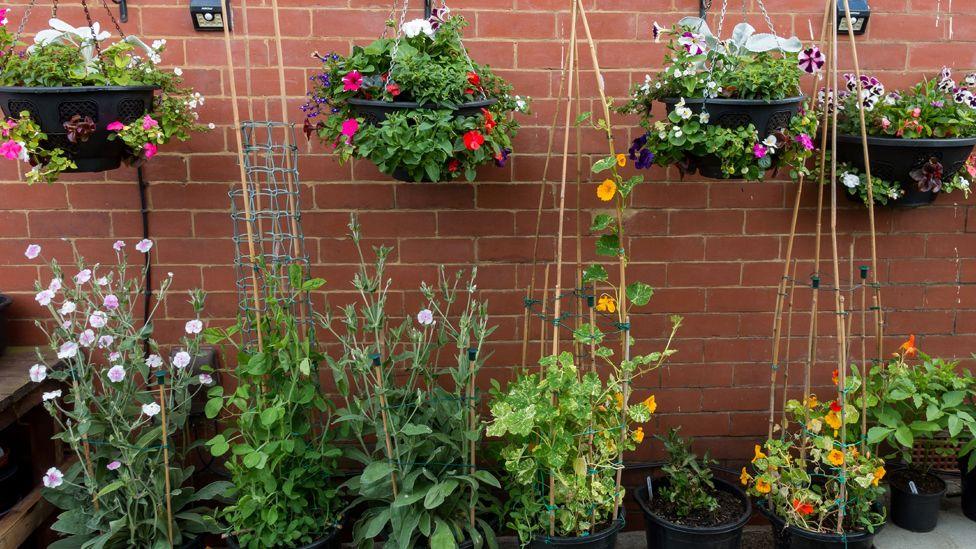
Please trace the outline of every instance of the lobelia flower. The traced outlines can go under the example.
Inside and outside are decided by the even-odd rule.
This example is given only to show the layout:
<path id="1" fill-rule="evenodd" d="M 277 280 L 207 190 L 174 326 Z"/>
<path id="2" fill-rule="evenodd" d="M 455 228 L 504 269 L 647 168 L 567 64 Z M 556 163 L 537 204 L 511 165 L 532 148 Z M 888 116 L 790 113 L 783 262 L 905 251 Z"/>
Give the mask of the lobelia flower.
<path id="1" fill-rule="evenodd" d="M 94 328 L 99 329 L 103 327 L 107 324 L 108 319 L 107 314 L 102 311 L 94 311 L 89 317 L 89 324 Z"/>
<path id="2" fill-rule="evenodd" d="M 59 309 L 58 312 L 63 316 L 69 315 L 77 310 L 77 306 L 74 302 L 70 301 L 65 301 Z"/>
<path id="3" fill-rule="evenodd" d="M 417 320 L 421 325 L 428 326 L 434 324 L 434 320 L 432 311 L 428 309 L 424 309 L 417 313 Z"/>
<path id="4" fill-rule="evenodd" d="M 112 246 L 113 248 L 116 252 L 120 252 L 125 246 L 125 242 L 121 240 L 117 240 Z"/>
<path id="5" fill-rule="evenodd" d="M 162 410 L 159 404 L 155 402 L 150 402 L 152 403 L 143 404 L 141 409 L 143 414 L 150 418 L 158 414 Z"/>
<path id="6" fill-rule="evenodd" d="M 29 377 L 32 382 L 39 383 L 45 380 L 47 376 L 47 370 L 45 365 L 39 364 L 34 364 L 29 370 Z"/>
<path id="7" fill-rule="evenodd" d="M 344 91 L 355 92 L 361 88 L 363 84 L 363 78 L 360 72 L 355 70 L 349 72 L 341 79 Z"/>
<path id="8" fill-rule="evenodd" d="M 185 327 L 185 332 L 188 334 L 198 334 L 202 332 L 203 326 L 202 320 L 197 319 L 186 322 Z"/>
<path id="9" fill-rule="evenodd" d="M 346 137 L 345 142 L 346 145 L 350 145 L 353 137 L 359 128 L 359 124 L 358 120 L 354 118 L 351 118 L 344 121 L 341 128 L 341 134 Z"/>
<path id="10" fill-rule="evenodd" d="M 798 53 L 798 65 L 800 69 L 809 74 L 812 74 L 820 71 L 824 65 L 826 60 L 825 56 L 817 46 L 813 46 Z"/>
<path id="11" fill-rule="evenodd" d="M 841 175 L 841 179 L 843 184 L 850 189 L 856 189 L 860 184 L 860 180 L 858 176 L 852 173 L 846 172 Z"/>
<path id="12" fill-rule="evenodd" d="M 63 484 L 64 475 L 57 467 L 50 467 L 45 473 L 42 478 L 43 485 L 47 488 L 54 489 L 52 488 L 57 488 Z"/>
<path id="13" fill-rule="evenodd" d="M 179 351 L 174 357 L 172 361 L 173 365 L 178 369 L 182 369 L 186 367 L 190 364 L 191 360 L 191 356 L 186 351 Z"/>
<path id="14" fill-rule="evenodd" d="M 49 289 L 38 292 L 35 296 L 35 300 L 39 303 L 38 304 L 45 307 L 49 305 L 54 297 L 55 297 L 55 293 Z"/>
<path id="15" fill-rule="evenodd" d="M 213 379 L 211 375 L 206 373 L 201 373 L 198 377 L 199 383 L 203 385 L 210 385 L 213 383 Z"/>
<path id="16" fill-rule="evenodd" d="M 124 380 L 126 372 L 123 366 L 119 365 L 115 365 L 108 370 L 107 376 L 110 381 L 114 383 L 118 383 Z"/>
<path id="17" fill-rule="evenodd" d="M 95 336 L 94 331 L 90 329 L 85 329 L 79 336 L 79 344 L 85 347 L 90 347 L 95 341 Z"/>
<path id="18" fill-rule="evenodd" d="M 703 54 L 707 51 L 707 47 L 701 35 L 686 31 L 681 36 L 678 40 L 678 43 L 683 45 L 688 53 L 695 56 Z"/>
<path id="19" fill-rule="evenodd" d="M 107 348 L 111 346 L 114 341 L 114 337 L 110 335 L 101 335 L 98 340 L 98 348 Z"/>
<path id="20" fill-rule="evenodd" d="M 92 273 L 90 269 L 83 269 L 73 277 L 73 279 L 76 285 L 85 284 L 91 280 Z"/>
<path id="21" fill-rule="evenodd" d="M 42 393 L 42 401 L 45 402 L 49 401 L 54 400 L 62 396 L 62 392 L 59 388 L 58 390 Z"/>
<path id="22" fill-rule="evenodd" d="M 120 468 L 121 466 L 121 462 L 117 460 L 112 461 L 106 465 L 106 469 L 110 471 L 114 471 Z"/>
<path id="23" fill-rule="evenodd" d="M 136 250 L 142 253 L 148 253 L 153 246 L 153 242 L 148 239 L 144 239 L 135 245 Z"/>
<path id="24" fill-rule="evenodd" d="M 106 129 L 110 131 L 120 131 L 124 129 L 124 125 L 119 121 L 113 121 L 106 126 Z"/>
<path id="25" fill-rule="evenodd" d="M 155 156 L 158 152 L 158 147 L 155 143 L 148 142 L 143 145 L 144 155 L 147 160 Z"/>
<path id="26" fill-rule="evenodd" d="M 119 306 L 119 301 L 118 297 L 113 294 L 108 294 L 110 295 L 106 295 L 103 301 L 103 305 L 106 309 L 111 310 L 116 310 Z"/>
<path id="27" fill-rule="evenodd" d="M 155 354 L 150 354 L 145 361 L 146 366 L 153 368 L 160 368 L 163 364 L 163 359 L 159 355 Z"/>
<path id="28" fill-rule="evenodd" d="M 26 249 L 24 254 L 26 258 L 32 260 L 38 257 L 41 252 L 41 246 L 34 244 L 30 244 Z"/>
<path id="29" fill-rule="evenodd" d="M 79 348 L 77 343 L 69 341 L 62 344 L 59 350 L 57 355 L 59 359 L 64 359 L 71 358 L 75 357 Z"/>
<path id="30" fill-rule="evenodd" d="M 475 151 L 479 149 L 485 142 L 484 136 L 478 130 L 470 130 L 464 134 L 463 139 L 465 146 L 468 150 Z"/>

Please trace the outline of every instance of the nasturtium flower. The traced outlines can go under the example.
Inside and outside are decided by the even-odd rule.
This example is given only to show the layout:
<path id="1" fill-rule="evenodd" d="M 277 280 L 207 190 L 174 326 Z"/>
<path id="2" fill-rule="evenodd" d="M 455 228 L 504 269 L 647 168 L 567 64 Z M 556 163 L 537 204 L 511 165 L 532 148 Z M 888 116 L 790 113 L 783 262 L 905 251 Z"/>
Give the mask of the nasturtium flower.
<path id="1" fill-rule="evenodd" d="M 843 452 L 837 449 L 833 449 L 827 454 L 827 459 L 829 463 L 835 466 L 842 466 L 845 460 L 845 456 Z"/>
<path id="2" fill-rule="evenodd" d="M 655 413 L 657 407 L 655 395 L 651 395 L 641 403 L 649 410 L 650 413 Z"/>
<path id="3" fill-rule="evenodd" d="M 830 403 L 830 409 L 831 411 L 839 413 L 842 409 L 842 407 L 838 401 L 835 400 Z"/>
<path id="4" fill-rule="evenodd" d="M 619 167 L 625 167 L 627 162 L 627 156 L 621 153 L 616 155 L 616 162 L 618 166 Z"/>
<path id="5" fill-rule="evenodd" d="M 744 486 L 748 485 L 749 482 L 752 478 L 748 473 L 745 467 L 742 467 L 741 473 L 739 479 L 740 479 L 740 483 Z"/>
<path id="6" fill-rule="evenodd" d="M 465 146 L 468 150 L 475 151 L 479 149 L 484 144 L 485 140 L 484 136 L 478 130 L 470 130 L 464 134 L 463 139 Z"/>
<path id="7" fill-rule="evenodd" d="M 614 397 L 616 402 L 616 406 L 619 411 L 623 408 L 624 399 L 622 393 L 618 392 L 619 393 L 615 393 Z"/>
<path id="8" fill-rule="evenodd" d="M 832 372 L 832 384 L 837 385 L 839 378 L 839 373 L 838 369 L 834 369 Z"/>
<path id="9" fill-rule="evenodd" d="M 597 187 L 597 195 L 599 199 L 605 202 L 611 201 L 615 196 L 617 189 L 615 182 L 611 179 L 607 179 Z"/>
<path id="10" fill-rule="evenodd" d="M 792 502 L 792 505 L 795 511 L 802 516 L 805 516 L 813 513 L 814 509 L 812 505 L 808 502 L 804 502 L 798 499 L 794 499 Z"/>
<path id="11" fill-rule="evenodd" d="M 349 91 L 354 92 L 359 90 L 363 84 L 363 78 L 360 72 L 354 69 L 341 78 L 344 85 L 344 91 Z"/>
<path id="12" fill-rule="evenodd" d="M 760 459 L 764 459 L 768 457 L 762 450 L 761 446 L 757 443 L 754 447 L 754 457 L 751 462 L 754 463 Z"/>
<path id="13" fill-rule="evenodd" d="M 824 65 L 826 60 L 824 55 L 817 46 L 813 46 L 798 53 L 798 65 L 800 69 L 807 73 L 812 74 L 820 71 Z"/>
<path id="14" fill-rule="evenodd" d="M 756 491 L 763 494 L 766 494 L 770 492 L 772 488 L 771 484 L 766 480 L 761 477 L 756 479 L 755 486 Z"/>
<path id="15" fill-rule="evenodd" d="M 807 407 L 812 409 L 812 408 L 816 407 L 818 403 L 818 399 L 816 395 L 814 394 L 810 394 L 807 398 L 806 403 Z"/>
<path id="16" fill-rule="evenodd" d="M 602 294 L 598 300 L 596 307 L 597 310 L 603 312 L 612 313 L 616 312 L 616 300 L 611 296 L 607 294 Z"/>
<path id="17" fill-rule="evenodd" d="M 639 426 L 633 434 L 633 438 L 638 444 L 642 443 L 643 440 L 645 436 L 644 432 L 642 427 Z"/>
<path id="18" fill-rule="evenodd" d="M 916 345 L 915 339 L 915 335 L 913 334 L 899 347 L 899 351 L 903 353 L 905 358 L 911 358 L 916 356 L 918 352 Z"/>
<path id="19" fill-rule="evenodd" d="M 878 466 L 880 467 L 876 468 L 872 475 L 872 486 L 878 486 L 880 480 L 885 476 L 886 472 L 885 468 L 882 466 Z"/>
<path id="20" fill-rule="evenodd" d="M 836 412 L 830 411 L 824 416 L 824 420 L 832 429 L 836 430 L 841 427 L 841 422 L 840 418 Z"/>

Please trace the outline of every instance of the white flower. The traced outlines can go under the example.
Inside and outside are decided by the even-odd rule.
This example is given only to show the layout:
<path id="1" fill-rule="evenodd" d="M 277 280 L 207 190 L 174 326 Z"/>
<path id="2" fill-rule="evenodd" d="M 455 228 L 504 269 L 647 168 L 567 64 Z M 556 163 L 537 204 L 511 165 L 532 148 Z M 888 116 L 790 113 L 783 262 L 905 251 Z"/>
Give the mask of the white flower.
<path id="1" fill-rule="evenodd" d="M 107 277 L 101 277 L 96 280 L 96 284 L 99 286 L 106 286 L 109 282 Z"/>
<path id="2" fill-rule="evenodd" d="M 89 316 L 89 324 L 94 328 L 99 329 L 103 327 L 107 324 L 108 318 L 105 312 L 101 311 L 96 311 Z"/>
<path id="3" fill-rule="evenodd" d="M 160 368 L 163 364 L 163 359 L 159 355 L 155 354 L 151 354 L 146 358 L 145 363 L 149 368 Z"/>
<path id="4" fill-rule="evenodd" d="M 660 81 L 659 81 L 655 83 L 655 87 L 656 89 L 660 89 L 662 84 L 661 83 Z"/>
<path id="5" fill-rule="evenodd" d="M 142 406 L 142 413 L 151 418 L 159 413 L 161 409 L 159 404 L 155 402 L 151 402 Z"/>
<path id="6" fill-rule="evenodd" d="M 183 74 L 183 70 L 179 67 L 175 67 L 173 70 L 174 74 L 177 76 L 182 76 Z"/>
<path id="7" fill-rule="evenodd" d="M 45 380 L 47 376 L 46 366 L 41 364 L 34 364 L 29 370 L 29 376 L 30 380 L 36 383 L 39 383 Z"/>
<path id="8" fill-rule="evenodd" d="M 76 311 L 77 307 L 75 303 L 71 301 L 65 301 L 59 309 L 59 313 L 63 316 L 68 315 Z"/>
<path id="9" fill-rule="evenodd" d="M 200 384 L 205 385 L 210 385 L 214 382 L 212 376 L 206 373 L 201 373 L 198 377 Z"/>
<path id="10" fill-rule="evenodd" d="M 117 240 L 114 244 L 113 242 L 113 248 L 116 252 L 120 252 L 124 247 L 125 246 L 125 242 L 121 240 Z"/>
<path id="11" fill-rule="evenodd" d="M 148 253 L 153 246 L 153 242 L 148 239 L 144 239 L 135 245 L 136 250 L 142 253 Z"/>
<path id="12" fill-rule="evenodd" d="M 424 309 L 417 313 L 417 321 L 422 325 L 426 326 L 433 325 L 435 321 L 434 320 L 432 311 L 428 309 Z"/>
<path id="13" fill-rule="evenodd" d="M 59 359 L 73 358 L 77 354 L 78 348 L 78 344 L 74 342 L 69 341 L 62 344 L 57 355 Z"/>
<path id="14" fill-rule="evenodd" d="M 114 341 L 114 337 L 110 335 L 101 335 L 98 340 L 98 348 L 107 348 L 112 345 Z"/>
<path id="15" fill-rule="evenodd" d="M 658 135 L 661 140 L 663 140 L 667 138 L 667 132 L 665 131 L 660 131 Z"/>
<path id="16" fill-rule="evenodd" d="M 62 287 L 62 280 L 59 278 L 55 278 L 50 281 L 48 288 L 50 290 L 53 292 L 59 292 Z"/>
<path id="17" fill-rule="evenodd" d="M 768 135 L 762 142 L 765 147 L 776 150 L 777 141 L 776 137 L 772 135 Z"/>
<path id="18" fill-rule="evenodd" d="M 970 183 L 967 179 L 960 177 L 958 184 L 959 188 L 968 191 L 970 188 Z"/>
<path id="19" fill-rule="evenodd" d="M 118 361 L 121 357 L 121 353 L 117 352 L 114 352 L 110 353 L 109 357 L 109 361 L 113 362 Z"/>
<path id="20" fill-rule="evenodd" d="M 676 137 L 680 137 L 683 135 L 683 131 L 679 128 L 676 128 L 674 132 L 674 136 Z"/>
<path id="21" fill-rule="evenodd" d="M 75 275 L 73 279 L 76 285 L 86 284 L 90 279 L 91 281 L 92 273 L 90 269 L 84 269 Z"/>
<path id="22" fill-rule="evenodd" d="M 701 123 L 706 124 L 709 122 L 710 118 L 709 112 L 703 111 L 699 114 L 699 119 Z"/>
<path id="23" fill-rule="evenodd" d="M 85 329 L 79 336 L 79 344 L 85 347 L 90 347 L 95 341 L 95 335 L 92 329 Z"/>
<path id="24" fill-rule="evenodd" d="M 161 49 L 166 43 L 166 39 L 158 39 L 153 41 L 151 47 L 152 49 L 157 51 Z"/>
<path id="25" fill-rule="evenodd" d="M 64 476 L 62 472 L 57 467 L 50 467 L 42 477 L 43 485 L 48 488 L 56 488 L 62 485 Z"/>
<path id="26" fill-rule="evenodd" d="M 891 95 L 886 95 L 882 101 L 884 105 L 894 105 L 897 101 L 895 97 Z"/>
<path id="27" fill-rule="evenodd" d="M 18 155 L 18 160 L 29 163 L 30 159 L 26 142 L 17 140 L 16 142 L 20 147 Z"/>
<path id="28" fill-rule="evenodd" d="M 179 351 L 174 357 L 172 361 L 173 365 L 178 369 L 182 369 L 189 365 L 191 361 L 191 358 L 188 352 L 183 351 Z"/>
<path id="29" fill-rule="evenodd" d="M 690 119 L 693 114 L 690 108 L 684 107 L 675 107 L 675 111 L 682 119 L 686 120 Z"/>
<path id="30" fill-rule="evenodd" d="M 434 36 L 434 30 L 428 20 L 419 18 L 407 22 L 403 24 L 401 29 L 406 37 L 411 38 L 415 37 L 422 33 L 432 39 Z"/>
<path id="31" fill-rule="evenodd" d="M 198 319 L 194 319 L 185 323 L 185 332 L 188 334 L 200 334 L 203 328 L 203 324 L 202 321 Z"/>
<path id="32" fill-rule="evenodd" d="M 41 252 L 41 246 L 34 244 L 30 244 L 27 248 L 25 252 L 25 257 L 32 260 L 39 256 Z"/>
<path id="33" fill-rule="evenodd" d="M 55 296 L 54 292 L 50 290 L 42 290 L 35 295 L 35 299 L 39 305 L 47 307 L 51 302 L 51 301 Z"/>
<path id="34" fill-rule="evenodd" d="M 42 401 L 46 402 L 49 401 L 54 400 L 62 396 L 62 392 L 59 388 L 58 390 L 42 393 Z"/>
<path id="35" fill-rule="evenodd" d="M 847 187 L 851 189 L 857 188 L 860 184 L 860 180 L 858 176 L 848 172 L 846 172 L 841 175 L 842 183 Z"/>
<path id="36" fill-rule="evenodd" d="M 676 67 L 674 70 L 674 76 L 675 78 L 679 78 L 682 76 L 682 72 L 681 69 Z"/>
<path id="37" fill-rule="evenodd" d="M 116 365 L 108 370 L 107 375 L 110 381 L 114 383 L 118 383 L 122 381 L 125 377 L 126 372 L 124 368 L 120 365 Z"/>
<path id="38" fill-rule="evenodd" d="M 209 124 L 208 122 L 207 128 L 211 130 L 215 129 L 216 125 L 212 122 L 210 122 Z"/>

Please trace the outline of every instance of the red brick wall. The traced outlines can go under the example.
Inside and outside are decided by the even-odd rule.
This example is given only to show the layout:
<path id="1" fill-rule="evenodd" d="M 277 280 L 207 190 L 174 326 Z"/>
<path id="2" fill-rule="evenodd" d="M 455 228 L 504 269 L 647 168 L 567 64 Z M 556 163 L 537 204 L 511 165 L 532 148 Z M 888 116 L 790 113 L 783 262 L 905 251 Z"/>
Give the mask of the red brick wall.
<path id="1" fill-rule="evenodd" d="M 492 374 L 503 378 L 520 357 L 522 298 L 528 279 L 539 184 L 558 83 L 558 70 L 568 17 L 567 0 L 458 0 L 452 6 L 469 20 L 468 43 L 474 57 L 511 79 L 519 93 L 532 96 L 534 115 L 523 117 L 516 155 L 507 169 L 485 169 L 477 184 L 426 185 L 393 183 L 365 163 L 341 166 L 318 143 L 303 147 L 300 167 L 304 185 L 304 228 L 316 275 L 326 278 L 330 289 L 347 289 L 354 257 L 343 237 L 350 210 L 358 212 L 367 238 L 395 247 L 393 273 L 397 289 L 415 289 L 421 280 L 436 276 L 431 264 L 479 265 L 481 289 L 499 326 L 493 340 Z M 659 346 L 669 313 L 686 317 L 671 365 L 642 382 L 657 394 L 659 428 L 683 424 L 683 433 L 697 436 L 722 459 L 745 456 L 755 436 L 764 433 L 774 289 L 780 277 L 795 184 L 783 182 L 760 183 L 680 181 L 676 172 L 653 169 L 648 184 L 638 189 L 627 225 L 633 257 L 631 273 L 658 288 L 650 306 L 632 320 L 640 351 Z M 169 42 L 164 62 L 184 68 L 187 80 L 209 98 L 201 111 L 204 120 L 217 122 L 218 129 L 187 144 L 166 147 L 148 166 L 151 235 L 158 241 L 157 273 L 175 272 L 178 289 L 201 286 L 210 292 L 209 314 L 229 322 L 235 314 L 233 255 L 227 191 L 236 180 L 228 85 L 221 35 L 192 31 L 186 1 L 134 0 L 125 30 L 150 39 L 165 37 Z M 976 349 L 976 215 L 973 201 L 955 194 L 917 211 L 878 211 L 880 264 L 891 349 L 904 334 L 917 333 L 924 352 L 964 358 Z M 30 291 L 39 269 L 22 257 L 27 242 L 42 243 L 48 256 L 68 257 L 63 235 L 76 238 L 83 253 L 93 259 L 110 260 L 110 242 L 142 236 L 134 170 L 66 177 L 60 184 L 27 186 L 19 181 L 14 162 L 0 162 L 0 289 L 15 296 L 16 338 L 21 344 L 41 341 L 31 321 L 39 313 Z M 936 23 L 938 0 L 875 0 L 869 30 L 858 47 L 863 69 L 879 75 L 891 88 L 935 73 L 946 62 L 960 72 L 976 69 L 976 3 L 954 1 L 954 41 L 948 42 L 947 13 Z M 311 50 L 343 52 L 378 35 L 389 12 L 387 1 L 280 0 L 285 34 L 286 77 L 292 121 L 299 119 L 307 78 L 314 69 Z M 618 97 L 661 63 L 663 48 L 650 42 L 652 21 L 667 23 L 696 12 L 697 0 L 585 0 L 610 94 Z M 254 108 L 275 116 L 278 94 L 269 2 L 249 1 Z M 778 31 L 809 38 L 809 24 L 818 30 L 822 4 L 819 0 L 767 0 Z M 839 229 L 843 256 L 854 241 L 857 265 L 865 262 L 868 249 L 866 212 L 840 197 Z M 809 291 L 798 290 L 791 357 L 804 354 Z M 812 257 L 813 192 L 804 202 L 797 256 Z M 159 327 L 165 337 L 181 326 L 188 307 L 174 296 Z M 555 195 L 546 194 L 543 257 L 552 259 Z M 819 382 L 828 380 L 833 339 L 823 338 Z M 239 30 L 234 48 L 240 88 L 244 93 L 244 44 Z M 634 119 L 620 118 L 615 134 L 622 145 L 636 134 Z M 583 189 L 584 224 L 599 205 L 590 184 Z M 592 72 L 582 74 L 585 109 L 595 108 Z M 603 154 L 599 135 L 586 133 L 585 153 Z M 27 30 L 39 30 L 48 15 L 39 4 Z M 64 5 L 61 16 L 79 25 L 83 21 L 78 8 Z M 25 5 L 17 0 L 9 17 L 14 26 Z M 418 296 L 405 292 L 404 310 L 413 311 Z M 798 277 L 805 281 L 813 268 L 809 262 L 799 264 Z M 834 317 L 825 314 L 820 323 L 829 336 Z M 731 0 L 730 19 L 739 15 L 739 2 Z M 750 21 L 759 28 L 763 20 L 753 12 Z M 567 257 L 575 255 L 568 239 Z"/>

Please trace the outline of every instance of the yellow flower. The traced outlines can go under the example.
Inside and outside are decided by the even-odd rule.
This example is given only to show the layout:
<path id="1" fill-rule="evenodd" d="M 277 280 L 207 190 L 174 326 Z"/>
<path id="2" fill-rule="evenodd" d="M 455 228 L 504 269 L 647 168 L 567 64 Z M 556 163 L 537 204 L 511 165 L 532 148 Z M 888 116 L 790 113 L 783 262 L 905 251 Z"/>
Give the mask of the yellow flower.
<path id="1" fill-rule="evenodd" d="M 878 486 L 880 480 L 885 476 L 886 472 L 885 468 L 883 466 L 879 466 L 873 473 L 872 486 Z"/>
<path id="2" fill-rule="evenodd" d="M 836 430 L 841 427 L 841 422 L 840 418 L 837 413 L 832 410 L 824 417 L 824 421 L 833 429 Z"/>
<path id="3" fill-rule="evenodd" d="M 807 407 L 812 409 L 818 405 L 818 400 L 816 394 L 812 394 L 808 396 L 806 403 Z"/>
<path id="4" fill-rule="evenodd" d="M 617 187 L 614 181 L 610 179 L 606 179 L 597 189 L 597 195 L 599 199 L 606 202 L 612 200 L 616 193 Z"/>
<path id="5" fill-rule="evenodd" d="M 767 481 L 760 477 L 756 479 L 755 486 L 756 491 L 763 494 L 768 494 L 771 490 L 771 484 Z"/>
<path id="6" fill-rule="evenodd" d="M 616 300 L 611 296 L 607 294 L 604 294 L 599 297 L 596 307 L 597 310 L 603 312 L 612 313 L 616 312 Z"/>
<path id="7" fill-rule="evenodd" d="M 768 456 L 762 452 L 761 447 L 761 446 L 757 444 L 754 449 L 755 455 L 752 461 L 754 464 L 757 460 L 766 458 Z"/>
<path id="8" fill-rule="evenodd" d="M 642 442 L 645 436 L 644 432 L 642 428 L 643 427 L 638 427 L 636 431 L 632 434 L 634 439 L 638 444 Z"/>
<path id="9" fill-rule="evenodd" d="M 623 404 L 624 400 L 622 393 L 616 393 L 615 395 L 616 405 L 618 410 L 620 410 L 623 408 Z"/>
<path id="10" fill-rule="evenodd" d="M 744 486 L 748 485 L 748 484 L 752 477 L 749 475 L 745 467 L 743 467 L 742 470 L 741 474 L 739 478 L 742 485 Z"/>
<path id="11" fill-rule="evenodd" d="M 643 403 L 648 409 L 651 414 L 655 413 L 657 405 L 655 397 L 656 396 L 652 395 L 643 401 Z"/>
<path id="12" fill-rule="evenodd" d="M 627 162 L 627 158 L 625 154 L 617 154 L 616 157 L 616 161 L 618 166 L 621 167 L 625 167 Z"/>
<path id="13" fill-rule="evenodd" d="M 832 449 L 829 453 L 827 457 L 828 462 L 835 466 L 840 466 L 844 464 L 845 458 L 844 453 L 836 449 Z"/>

